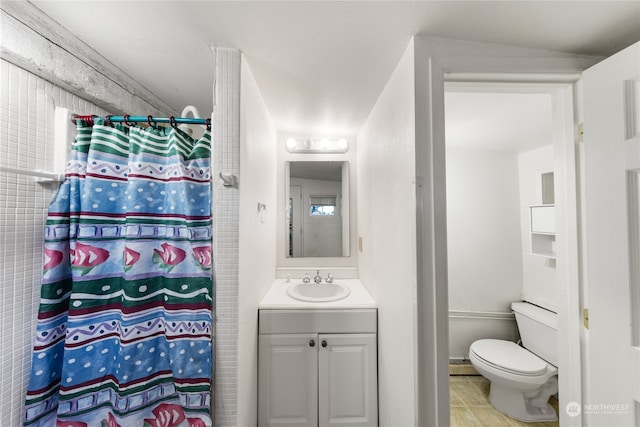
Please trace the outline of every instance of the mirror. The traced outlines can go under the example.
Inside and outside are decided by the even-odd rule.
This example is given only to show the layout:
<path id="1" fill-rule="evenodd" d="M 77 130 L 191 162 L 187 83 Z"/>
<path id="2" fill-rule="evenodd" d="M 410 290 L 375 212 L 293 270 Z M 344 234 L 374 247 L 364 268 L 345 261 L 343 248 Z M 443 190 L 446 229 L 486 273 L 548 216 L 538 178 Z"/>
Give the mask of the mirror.
<path id="1" fill-rule="evenodd" d="M 541 173 L 542 204 L 554 204 L 555 200 L 554 195 L 554 172 Z"/>
<path id="2" fill-rule="evenodd" d="M 292 161 L 286 163 L 285 169 L 286 175 L 286 218 L 285 237 L 287 257 L 338 257 L 349 256 L 349 178 L 348 161 Z"/>

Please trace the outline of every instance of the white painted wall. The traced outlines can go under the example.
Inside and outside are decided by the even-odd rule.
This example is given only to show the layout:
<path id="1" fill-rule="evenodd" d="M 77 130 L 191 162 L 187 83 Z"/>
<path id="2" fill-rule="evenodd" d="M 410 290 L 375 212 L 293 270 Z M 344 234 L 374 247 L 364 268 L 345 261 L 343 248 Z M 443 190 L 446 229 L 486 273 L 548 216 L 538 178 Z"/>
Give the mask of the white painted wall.
<path id="1" fill-rule="evenodd" d="M 241 68 L 240 133 L 240 185 L 239 258 L 238 319 L 238 347 L 237 426 L 255 426 L 257 422 L 257 336 L 258 304 L 275 278 L 276 258 L 274 249 L 276 245 L 276 152 L 275 148 L 277 133 L 256 82 L 246 61 L 242 57 Z M 258 210 L 258 203 L 266 204 L 266 210 L 261 214 Z"/>
<path id="2" fill-rule="evenodd" d="M 518 178 L 518 163 L 516 154 L 489 151 L 447 148 L 447 218 L 449 277 L 449 309 L 457 310 L 509 312 L 511 302 L 521 299 L 522 271 Z"/>
<path id="3" fill-rule="evenodd" d="M 414 46 L 412 41 L 383 90 L 357 138 L 358 150 L 358 214 L 357 218 L 358 234 L 362 239 L 362 250 L 359 254 L 360 278 L 378 305 L 378 348 L 379 426 L 410 426 L 415 424 L 415 343 L 414 339 L 416 270 L 415 170 Z"/>
<path id="4" fill-rule="evenodd" d="M 556 312 L 558 308 L 558 285 L 556 279 L 555 261 L 539 256 L 530 254 L 530 247 L 529 206 L 542 204 L 540 174 L 546 172 L 554 171 L 554 153 L 552 144 L 536 149 L 521 153 L 518 158 L 518 164 L 520 188 L 520 218 L 523 249 L 522 254 L 523 280 L 523 299 Z"/>
<path id="5" fill-rule="evenodd" d="M 449 343 L 450 357 L 468 356 L 468 348 L 473 341 L 483 338 L 512 339 L 518 337 L 514 319 L 480 319 L 475 316 L 486 317 L 481 313 L 492 312 L 510 313 L 510 303 L 521 299 L 522 287 L 522 255 L 518 179 L 518 159 L 516 154 L 511 153 L 448 147 L 447 152 L 447 228 L 449 295 L 449 310 L 472 313 L 467 319 L 450 318 Z"/>

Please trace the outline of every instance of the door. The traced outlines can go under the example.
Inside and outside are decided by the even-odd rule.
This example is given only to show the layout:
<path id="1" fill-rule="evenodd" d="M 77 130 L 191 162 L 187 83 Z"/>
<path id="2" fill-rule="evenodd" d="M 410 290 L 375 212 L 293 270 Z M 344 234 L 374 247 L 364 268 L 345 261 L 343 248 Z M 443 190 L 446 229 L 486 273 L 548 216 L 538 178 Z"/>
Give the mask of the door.
<path id="1" fill-rule="evenodd" d="M 302 190 L 301 186 L 295 185 L 290 185 L 290 200 L 289 237 L 289 251 L 288 256 L 297 257 L 303 256 L 303 217 Z"/>
<path id="2" fill-rule="evenodd" d="M 639 241 L 640 153 L 640 42 L 632 46 L 583 72 L 584 96 L 584 139 L 585 181 L 584 214 L 585 228 L 585 289 L 589 303 L 587 339 L 585 359 L 585 383 L 582 410 L 587 425 L 599 426 L 603 425 L 640 426 L 640 322 L 638 316 L 640 308 L 639 270 L 640 264 Z"/>
<path id="3" fill-rule="evenodd" d="M 284 334 L 280 335 L 259 335 L 258 398 L 259 403 L 258 414 L 258 426 L 276 426 L 317 427 L 318 412 L 317 399 L 318 380 L 317 371 L 318 355 L 316 334 Z"/>
<path id="4" fill-rule="evenodd" d="M 377 367 L 376 334 L 337 334 L 333 335 L 320 335 L 318 378 L 319 389 L 318 394 L 319 426 L 347 426 L 354 427 L 377 426 Z"/>

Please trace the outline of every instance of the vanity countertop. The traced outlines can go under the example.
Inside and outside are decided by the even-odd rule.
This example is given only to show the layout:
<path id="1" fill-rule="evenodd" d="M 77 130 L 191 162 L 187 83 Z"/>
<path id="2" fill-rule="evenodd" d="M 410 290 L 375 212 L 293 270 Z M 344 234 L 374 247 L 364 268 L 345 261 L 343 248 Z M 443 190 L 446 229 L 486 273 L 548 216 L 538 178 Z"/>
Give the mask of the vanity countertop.
<path id="1" fill-rule="evenodd" d="M 296 300 L 287 294 L 287 289 L 292 285 L 299 283 L 303 279 L 276 279 L 272 284 L 263 298 L 259 305 L 258 309 L 348 309 L 377 308 L 376 304 L 359 279 L 335 279 L 335 282 L 343 285 L 349 287 L 351 291 L 349 295 L 341 300 L 325 302 L 308 302 Z M 319 284 L 316 286 L 323 286 L 323 284 Z"/>

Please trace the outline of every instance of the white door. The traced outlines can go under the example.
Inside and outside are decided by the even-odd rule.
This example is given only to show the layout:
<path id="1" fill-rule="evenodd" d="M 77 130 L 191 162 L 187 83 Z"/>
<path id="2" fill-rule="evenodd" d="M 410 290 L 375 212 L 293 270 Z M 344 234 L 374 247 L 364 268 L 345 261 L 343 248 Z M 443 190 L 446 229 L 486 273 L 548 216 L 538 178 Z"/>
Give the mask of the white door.
<path id="1" fill-rule="evenodd" d="M 318 361 L 317 340 L 317 334 L 284 334 L 280 335 L 259 335 L 258 421 L 259 426 L 317 427 L 318 423 L 317 392 L 318 387 L 317 366 Z"/>
<path id="2" fill-rule="evenodd" d="M 302 210 L 303 206 L 302 201 L 302 190 L 301 186 L 295 185 L 290 185 L 290 209 L 289 240 L 290 248 L 289 255 L 295 257 L 303 256 L 303 214 Z"/>
<path id="3" fill-rule="evenodd" d="M 584 333 L 588 342 L 585 357 L 585 378 L 582 408 L 585 424 L 591 426 L 640 426 L 640 323 L 639 319 L 640 301 L 639 277 L 640 261 L 639 245 L 640 149 L 640 42 L 632 46 L 583 72 L 584 96 L 584 128 L 585 182 L 584 212 L 585 230 L 585 289 L 589 303 L 589 329 Z"/>
<path id="4" fill-rule="evenodd" d="M 377 367 L 376 334 L 346 334 L 332 335 L 326 334 L 319 336 L 318 396 L 319 426 L 377 427 Z"/>

